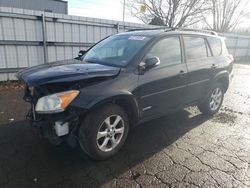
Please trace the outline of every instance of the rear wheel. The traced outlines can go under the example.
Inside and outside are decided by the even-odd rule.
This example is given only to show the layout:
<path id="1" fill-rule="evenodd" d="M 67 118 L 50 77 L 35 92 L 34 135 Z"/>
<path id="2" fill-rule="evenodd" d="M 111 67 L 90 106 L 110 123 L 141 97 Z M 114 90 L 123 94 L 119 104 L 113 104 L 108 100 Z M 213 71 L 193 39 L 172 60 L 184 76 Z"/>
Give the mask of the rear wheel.
<path id="1" fill-rule="evenodd" d="M 220 83 L 216 83 L 212 88 L 208 97 L 205 101 L 198 105 L 199 110 L 204 114 L 211 115 L 212 115 L 218 112 L 221 106 L 223 101 L 224 95 L 223 85 Z"/>
<path id="2" fill-rule="evenodd" d="M 121 107 L 114 104 L 108 104 L 92 112 L 86 117 L 81 126 L 79 132 L 79 136 L 80 144 L 83 150 L 91 157 L 100 160 L 107 158 L 115 154 L 122 146 L 126 140 L 129 128 L 129 122 L 127 116 L 125 112 Z"/>

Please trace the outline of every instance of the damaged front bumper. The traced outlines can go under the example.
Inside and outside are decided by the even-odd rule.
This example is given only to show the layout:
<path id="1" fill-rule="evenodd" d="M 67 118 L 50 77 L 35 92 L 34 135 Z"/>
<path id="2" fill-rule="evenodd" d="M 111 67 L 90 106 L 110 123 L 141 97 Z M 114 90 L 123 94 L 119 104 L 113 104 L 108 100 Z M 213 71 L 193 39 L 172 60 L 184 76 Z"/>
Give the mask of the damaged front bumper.
<path id="1" fill-rule="evenodd" d="M 77 111 L 76 109 L 69 109 L 63 112 L 55 114 L 40 114 L 36 113 L 35 109 L 35 105 L 32 104 L 32 106 L 28 113 L 26 118 L 29 120 L 31 126 L 36 133 L 41 137 L 48 139 L 52 144 L 57 145 L 63 142 L 63 141 L 67 141 L 69 145 L 73 146 L 76 144 L 77 138 L 77 132 L 79 123 L 79 119 L 80 115 Z"/>
<path id="2" fill-rule="evenodd" d="M 29 121 L 31 126 L 40 137 L 46 138 L 53 144 L 57 145 L 61 143 L 66 140 L 70 145 L 76 144 L 78 130 L 80 119 L 85 113 L 84 109 L 79 109 L 75 107 L 71 107 L 70 105 L 61 112 L 53 113 L 40 113 L 36 111 L 36 106 L 39 99 L 43 97 L 51 94 L 51 92 L 47 91 L 46 88 L 40 86 L 38 87 L 34 87 L 27 85 L 26 86 L 23 99 L 31 104 L 31 107 L 26 117 Z"/>

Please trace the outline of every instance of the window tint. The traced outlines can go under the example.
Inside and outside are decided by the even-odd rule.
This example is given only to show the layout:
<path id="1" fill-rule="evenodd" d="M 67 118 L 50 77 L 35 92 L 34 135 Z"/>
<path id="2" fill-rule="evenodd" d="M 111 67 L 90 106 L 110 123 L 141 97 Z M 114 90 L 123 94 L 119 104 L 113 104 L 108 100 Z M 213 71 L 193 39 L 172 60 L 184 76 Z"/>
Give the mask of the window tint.
<path id="1" fill-rule="evenodd" d="M 160 63 L 161 62 L 159 66 L 166 66 L 176 64 L 180 64 L 181 62 L 181 55 L 180 42 L 179 37 L 168 37 L 170 38 L 166 38 L 160 41 L 153 46 L 148 55 L 148 57 L 156 56 L 160 59 Z"/>
<path id="2" fill-rule="evenodd" d="M 218 56 L 221 55 L 222 51 L 222 47 L 221 40 L 218 38 L 213 37 L 209 37 L 207 38 L 209 43 L 214 56 Z"/>
<path id="3" fill-rule="evenodd" d="M 207 57 L 207 51 L 205 42 L 204 38 L 198 37 L 193 37 L 189 36 L 191 37 L 184 37 L 185 47 L 185 48 L 187 59 L 194 59 L 203 58 Z"/>

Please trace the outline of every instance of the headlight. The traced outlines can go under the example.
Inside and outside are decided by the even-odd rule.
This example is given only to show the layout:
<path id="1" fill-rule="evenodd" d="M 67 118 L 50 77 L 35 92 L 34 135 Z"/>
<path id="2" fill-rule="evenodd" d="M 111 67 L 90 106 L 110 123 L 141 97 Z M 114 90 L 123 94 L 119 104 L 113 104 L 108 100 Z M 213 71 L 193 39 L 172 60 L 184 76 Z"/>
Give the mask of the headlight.
<path id="1" fill-rule="evenodd" d="M 76 98 L 79 93 L 79 91 L 75 90 L 70 90 L 72 91 L 63 92 L 45 96 L 39 99 L 36 105 L 36 112 L 41 113 L 55 113 L 64 111 L 67 106 Z"/>

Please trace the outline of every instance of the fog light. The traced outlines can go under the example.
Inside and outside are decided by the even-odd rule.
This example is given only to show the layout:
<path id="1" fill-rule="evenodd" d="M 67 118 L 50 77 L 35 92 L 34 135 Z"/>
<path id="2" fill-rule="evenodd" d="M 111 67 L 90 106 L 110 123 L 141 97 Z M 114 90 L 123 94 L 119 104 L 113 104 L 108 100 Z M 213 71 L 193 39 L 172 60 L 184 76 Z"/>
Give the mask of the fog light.
<path id="1" fill-rule="evenodd" d="M 57 121 L 56 123 L 55 121 L 55 131 L 57 136 L 63 136 L 68 134 L 69 132 L 69 123 L 67 122 L 62 124 L 62 123 L 61 121 Z"/>

